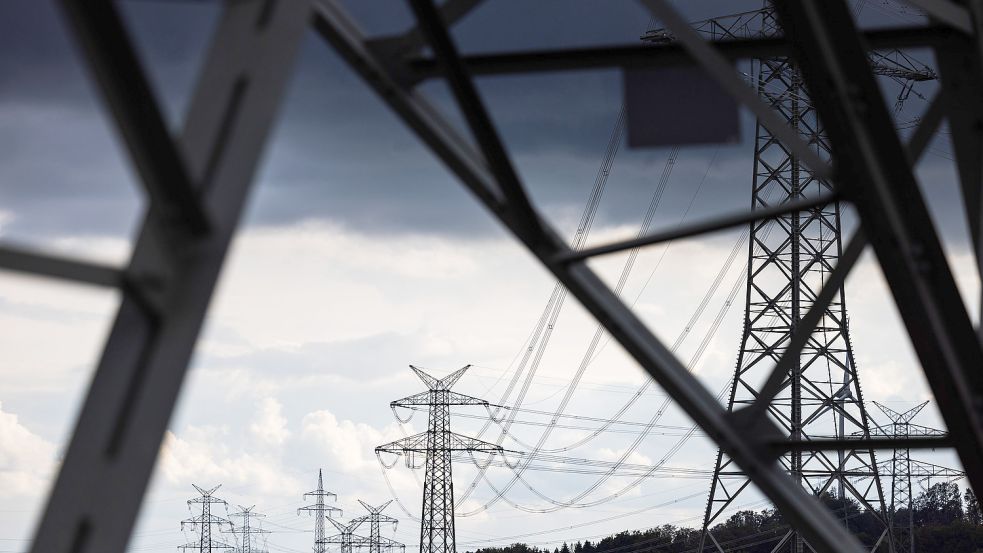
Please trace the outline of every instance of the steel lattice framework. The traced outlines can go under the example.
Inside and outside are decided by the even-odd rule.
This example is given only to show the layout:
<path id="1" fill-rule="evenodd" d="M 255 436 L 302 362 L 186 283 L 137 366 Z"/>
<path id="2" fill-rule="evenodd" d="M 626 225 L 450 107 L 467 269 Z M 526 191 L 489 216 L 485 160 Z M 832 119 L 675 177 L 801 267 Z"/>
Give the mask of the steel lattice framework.
<path id="1" fill-rule="evenodd" d="M 439 380 L 414 366 L 410 367 L 427 387 L 427 391 L 392 402 L 391 407 L 427 406 L 429 410 L 427 431 L 377 447 L 376 454 L 389 453 L 406 456 L 407 466 L 415 466 L 415 455 L 425 455 L 425 477 L 422 498 L 420 553 L 455 553 L 456 549 L 452 468 L 452 455 L 456 452 L 499 454 L 503 452 L 501 446 L 451 432 L 450 406 L 456 405 L 489 407 L 487 401 L 449 390 L 471 366 L 467 365 Z"/>
<path id="2" fill-rule="evenodd" d="M 355 535 L 354 531 L 360 523 L 352 522 L 346 525 L 329 518 L 329 522 L 338 530 L 338 534 L 320 539 L 316 542 L 315 547 L 319 546 L 324 548 L 328 545 L 333 544 L 339 545 L 340 553 L 353 553 L 355 547 L 365 548 L 369 546 L 369 538 L 361 536 Z"/>
<path id="3" fill-rule="evenodd" d="M 356 528 L 368 521 L 370 528 L 368 548 L 370 553 L 391 553 L 397 549 L 401 551 L 405 551 L 405 545 L 390 539 L 381 536 L 380 527 L 382 523 L 391 524 L 395 531 L 399 520 L 381 512 L 393 501 L 388 501 L 377 507 L 373 507 L 361 500 L 358 501 L 369 513 L 351 521 L 352 528 Z"/>
<path id="4" fill-rule="evenodd" d="M 325 490 L 323 486 L 323 471 L 319 469 L 317 485 L 316 489 L 310 492 L 304 493 L 304 499 L 313 498 L 314 504 L 298 508 L 297 512 L 298 514 L 306 513 L 314 517 L 314 553 L 325 553 L 326 547 L 324 540 L 325 538 L 325 529 L 324 522 L 326 518 L 330 518 L 335 514 L 342 515 L 342 510 L 338 508 L 326 505 L 326 499 L 336 499 L 336 494 Z"/>
<path id="5" fill-rule="evenodd" d="M 910 448 L 895 448 L 889 462 L 892 475 L 890 507 L 888 511 L 891 529 L 894 536 L 895 550 L 899 553 L 914 553 L 915 549 L 913 518 L 914 509 L 913 500 L 912 477 L 950 476 L 944 470 L 953 471 L 911 460 Z M 947 433 L 941 430 L 911 423 L 914 418 L 929 402 L 926 401 L 903 412 L 898 412 L 877 402 L 872 402 L 890 421 L 889 425 L 877 426 L 872 430 L 871 434 L 893 438 L 901 437 L 908 438 L 914 436 L 943 436 Z M 937 473 L 937 469 L 942 469 L 941 474 Z M 905 513 L 899 512 L 905 508 Z"/>
<path id="6" fill-rule="evenodd" d="M 769 219 L 751 222 L 747 272 L 747 295 L 742 340 L 728 404 L 729 411 L 755 405 L 773 365 L 781 360 L 804 316 L 816 299 L 842 255 L 840 203 L 834 201 Z M 796 359 L 791 358 L 780 386 L 767 406 L 767 414 L 789 440 L 799 441 L 852 435 L 869 438 L 869 423 L 849 337 L 842 285 L 834 293 Z M 789 451 L 779 461 L 794 480 L 815 495 L 832 493 L 851 498 L 882 521 L 881 540 L 887 535 L 889 526 L 874 451 L 868 448 L 831 451 Z M 759 122 L 755 129 L 751 209 L 763 209 L 793 202 L 812 201 L 832 197 L 833 188 L 828 181 L 818 178 L 788 147 Z M 829 160 L 830 150 L 797 68 L 789 58 L 754 59 L 756 92 L 821 159 Z M 709 530 L 749 485 L 750 479 L 719 451 L 702 526 L 701 552 L 709 536 L 716 550 L 724 551 Z M 695 30 L 714 38 L 777 37 L 781 30 L 772 7 L 693 24 Z M 928 80 L 935 75 L 893 65 L 885 67 L 883 55 L 871 61 L 875 72 L 903 73 L 913 80 Z M 805 545 L 796 532 L 790 530 L 774 548 L 800 553 Z M 648 32 L 642 39 L 671 42 L 675 37 L 664 29 Z"/>
<path id="7" fill-rule="evenodd" d="M 731 410 L 754 405 L 771 366 L 779 361 L 802 319 L 835 267 L 842 253 L 841 205 L 835 201 L 771 219 L 751 222 L 746 305 L 741 345 L 727 409 Z M 849 336 L 843 287 L 834 294 L 800 354 L 788 367 L 784 382 L 768 408 L 769 415 L 791 440 L 852 436 L 868 439 L 870 427 Z M 883 491 L 873 449 L 845 449 L 834 452 L 796 450 L 783 455 L 780 461 L 792 477 L 814 494 L 836 493 L 842 498 L 851 498 L 882 521 L 884 538 L 889 530 Z M 817 176 L 762 124 L 756 124 L 751 209 L 767 209 L 777 205 L 832 197 L 833 186 Z M 830 149 L 797 68 L 788 58 L 753 59 L 755 84 L 759 96 L 823 159 L 830 159 Z M 782 33 L 772 6 L 690 24 L 703 36 L 714 40 L 774 37 Z M 719 451 L 702 526 L 701 551 L 709 537 L 717 550 L 723 550 L 709 531 L 751 481 Z M 895 79 L 902 87 L 896 107 L 911 93 L 911 83 L 937 79 L 936 72 L 896 51 L 868 53 L 873 73 Z M 801 552 L 804 545 L 795 532 L 788 532 L 775 548 Z M 656 29 L 643 35 L 643 40 L 669 44 L 677 38 L 665 29 Z"/>
<path id="8" fill-rule="evenodd" d="M 230 520 L 210 513 L 212 504 L 226 505 L 226 502 L 213 496 L 214 493 L 221 485 L 206 490 L 196 485 L 193 485 L 200 495 L 187 501 L 189 508 L 196 505 L 201 505 L 201 514 L 182 521 L 180 528 L 184 529 L 189 527 L 197 531 L 199 535 L 197 543 L 188 543 L 177 547 L 183 551 L 197 551 L 201 553 L 210 553 L 223 550 L 234 550 L 235 546 L 212 539 L 212 528 L 217 527 L 221 533 L 223 527 L 228 527 L 231 532 L 233 526 Z"/>
<path id="9" fill-rule="evenodd" d="M 834 191 L 827 181 L 819 178 L 761 123 L 756 125 L 751 209 L 764 209 L 792 202 L 818 202 L 813 208 L 751 223 L 745 318 L 741 346 L 727 410 L 755 408 L 773 367 L 783 359 L 807 312 L 813 307 L 842 255 L 840 202 L 820 203 Z M 784 364 L 784 375 L 764 410 L 788 440 L 803 441 L 859 434 L 868 439 L 870 427 L 848 333 L 845 301 L 841 283 L 834 290 L 798 353 Z M 792 450 L 778 460 L 793 479 L 813 494 L 833 493 L 856 500 L 865 509 L 876 514 L 883 524 L 882 539 L 888 532 L 885 504 L 873 449 L 860 447 L 829 451 Z M 829 151 L 798 71 L 788 58 L 767 58 L 757 62 L 757 94 L 823 159 L 829 159 Z M 709 529 L 750 483 L 748 476 L 719 451 L 703 523 L 703 542 L 708 536 L 718 550 L 723 551 Z M 787 533 L 775 548 L 801 553 L 806 545 L 795 531 Z M 762 19 L 767 29 L 777 26 L 770 10 Z"/>
<path id="10" fill-rule="evenodd" d="M 236 535 L 240 536 L 239 543 L 238 553 L 270 553 L 265 549 L 253 547 L 253 535 L 257 534 L 261 536 L 271 532 L 256 526 L 252 525 L 252 519 L 257 518 L 263 518 L 267 515 L 253 512 L 255 505 L 248 507 L 240 506 L 240 511 L 229 515 L 231 517 L 237 517 L 242 519 L 242 523 L 237 527 L 233 527 L 232 532 Z"/>
<path id="11" fill-rule="evenodd" d="M 975 490 L 983 490 L 983 348 L 960 294 L 912 170 L 944 119 L 948 122 L 977 268 L 982 268 L 983 50 L 980 0 L 905 0 L 928 13 L 928 23 L 873 30 L 859 29 L 845 0 L 774 0 L 779 36 L 714 40 L 701 36 L 664 0 L 639 0 L 678 39 L 673 43 L 460 55 L 448 30 L 482 0 L 409 0 L 417 24 L 395 36 L 366 36 L 337 0 L 227 0 L 180 133 L 170 133 L 113 0 L 61 0 L 63 11 L 150 201 L 131 258 L 125 267 L 109 266 L 0 245 L 0 268 L 119 289 L 122 301 L 31 546 L 32 553 L 119 553 L 125 549 L 215 284 L 304 33 L 311 26 L 504 226 L 585 306 L 773 504 L 815 551 L 861 553 L 864 547 L 778 462 L 787 452 L 954 447 Z M 719 215 L 627 241 L 573 251 L 531 203 L 473 81 L 474 76 L 659 66 L 698 66 L 707 72 L 817 177 L 831 184 L 830 196 Z M 849 203 L 859 219 L 859 231 L 845 241 L 838 263 L 804 314 L 753 405 L 732 411 L 723 406 L 590 268 L 587 258 L 799 213 L 801 217 L 834 200 Z M 950 435 L 944 437 L 789 439 L 767 414 L 787 375 L 861 253 L 869 246 L 880 266 Z M 937 53 L 941 86 L 909 138 L 899 135 L 870 62 L 870 52 L 925 47 Z M 734 69 L 735 60 L 788 58 L 797 67 L 825 134 L 831 156 L 824 160 Z M 422 97 L 417 85 L 433 78 L 446 80 L 466 125 L 466 137 Z"/>

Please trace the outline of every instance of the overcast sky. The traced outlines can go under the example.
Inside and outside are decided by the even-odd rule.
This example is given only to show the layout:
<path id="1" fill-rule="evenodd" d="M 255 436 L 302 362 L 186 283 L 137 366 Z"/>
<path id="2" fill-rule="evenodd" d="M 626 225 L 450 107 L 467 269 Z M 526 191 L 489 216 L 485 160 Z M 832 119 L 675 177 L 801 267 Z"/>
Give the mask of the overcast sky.
<path id="1" fill-rule="evenodd" d="M 195 485 L 223 485 L 217 496 L 267 514 L 270 551 L 310 551 L 311 521 L 295 515 L 321 468 L 347 519 L 361 514 L 357 498 L 376 505 L 393 497 L 372 448 L 425 427 L 425 413 L 400 426 L 387 403 L 424 389 L 407 364 L 429 367 L 437 377 L 473 363 L 455 390 L 498 402 L 553 287 L 553 279 L 496 223 L 313 33 L 307 37 L 280 116 L 262 163 L 241 232 L 233 245 L 136 530 L 132 551 L 169 551 L 193 537 L 179 528 Z M 0 1 L 0 241 L 124 265 L 145 204 L 142 191 L 51 1 Z M 120 298 L 112 292 L 0 272 L 0 551 L 23 551 Z M 621 107 L 621 74 L 612 70 L 478 80 L 481 92 L 537 205 L 566 236 L 572 236 Z M 627 490 L 628 478 L 606 480 L 578 503 L 618 495 L 595 506 L 529 514 L 552 506 L 520 483 L 498 502 L 491 486 L 505 486 L 509 473 L 493 468 L 459 509 L 476 514 L 458 519 L 459 550 L 519 541 L 549 545 L 665 523 L 699 526 L 709 484 L 706 476 L 652 479 Z M 463 51 L 633 43 L 651 23 L 647 13 L 629 0 L 489 0 L 454 29 Z M 848 281 L 847 301 L 864 395 L 902 410 L 930 397 L 878 270 L 867 255 Z M 740 231 L 644 250 L 627 282 L 624 295 L 663 340 L 675 341 L 739 239 Z M 125 17 L 171 123 L 177 129 L 219 10 L 209 3 L 123 2 Z M 656 228 L 749 205 L 752 121 L 744 114 L 742 144 L 683 148 L 654 221 Z M 610 177 L 590 242 L 595 243 L 636 233 L 669 154 L 666 149 L 622 150 Z M 724 319 L 693 368 L 715 393 L 727 384 L 736 360 L 743 303 L 742 252 L 678 351 L 684 361 L 695 355 L 718 314 Z M 980 282 L 968 258 L 964 220 L 958 209 L 947 135 L 941 133 L 918 168 L 965 298 L 977 297 Z M 568 299 L 526 399 L 527 409 L 555 409 L 596 328 L 576 301 Z M 604 337 L 566 411 L 571 414 L 606 418 L 632 397 L 646 379 L 617 344 Z M 403 2 L 354 0 L 346 3 L 369 33 L 402 31 L 411 20 Z M 630 462 L 648 464 L 662 460 L 691 423 L 671 405 L 658 428 L 631 454 Z M 528 474 L 529 487 L 562 503 L 595 484 L 598 475 Z M 637 435 L 612 431 L 561 455 L 615 461 Z M 418 517 L 423 474 L 398 465 L 387 473 L 401 505 Z M 673 467 L 712 471 L 714 447 L 697 434 L 666 462 Z M 869 0 L 861 17 L 866 25 L 898 24 L 918 18 L 886 0 Z M 759 2 L 709 1 L 686 7 L 692 19 L 754 8 Z M 623 415 L 626 421 L 647 421 L 665 397 L 654 385 Z M 402 521 L 393 537 L 416 549 L 419 525 L 395 503 L 386 511 Z M 482 430 L 484 409 L 455 411 L 454 430 L 474 436 Z M 545 446 L 561 450 L 586 435 L 582 429 L 557 429 Z M 923 111 L 932 83 L 916 90 L 899 119 L 909 120 Z M 614 256 L 595 264 L 605 278 L 615 280 L 625 258 Z M 474 481 L 475 466 L 455 465 L 458 496 Z M 525 424 L 515 434 L 526 443 L 536 443 L 544 428 Z M 422 89 L 447 108 L 447 88 L 430 82 Z M 940 424 L 931 406 L 920 422 Z M 494 424 L 481 437 L 497 439 Z"/>

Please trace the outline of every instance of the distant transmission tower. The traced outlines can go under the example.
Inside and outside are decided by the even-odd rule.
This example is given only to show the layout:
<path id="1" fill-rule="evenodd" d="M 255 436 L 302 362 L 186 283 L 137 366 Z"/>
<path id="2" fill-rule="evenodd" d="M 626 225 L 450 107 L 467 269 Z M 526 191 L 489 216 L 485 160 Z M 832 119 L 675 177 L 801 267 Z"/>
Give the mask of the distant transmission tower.
<path id="1" fill-rule="evenodd" d="M 873 449 L 847 447 L 835 451 L 810 449 L 801 443 L 821 438 L 870 438 L 870 425 L 858 378 L 850 337 L 842 283 L 834 288 L 834 296 L 816 320 L 803 322 L 843 253 L 840 203 L 833 201 L 770 220 L 764 219 L 751 223 L 743 337 L 728 404 L 729 411 L 766 411 L 791 442 L 800 444 L 779 460 L 796 481 L 815 495 L 828 494 L 857 501 L 862 508 L 874 514 L 884 527 L 880 537 L 895 549 Z M 785 203 L 821 200 L 833 192 L 829 183 L 817 177 L 760 123 L 756 125 L 751 206 L 756 210 Z M 830 157 L 829 147 L 797 67 L 787 58 L 755 59 L 757 95 L 781 114 L 823 160 Z M 751 481 L 719 450 L 703 522 L 700 551 L 710 542 L 716 551 L 724 550 L 709 530 Z M 781 29 L 770 6 L 763 9 L 694 23 L 696 31 L 714 38 L 753 38 L 781 36 Z M 871 53 L 874 72 L 903 84 L 899 103 L 908 95 L 911 82 L 934 79 L 935 73 L 905 57 Z M 801 553 L 809 546 L 791 529 L 772 550 Z M 642 37 L 653 42 L 671 42 L 676 37 L 658 29 Z M 797 355 L 782 359 L 794 340 L 806 338 Z M 769 378 L 781 359 L 777 380 Z"/>
<path id="2" fill-rule="evenodd" d="M 199 492 L 200 496 L 187 501 L 189 509 L 194 505 L 201 505 L 201 515 L 192 517 L 181 522 L 182 530 L 188 526 L 193 530 L 197 529 L 199 536 L 198 542 L 177 546 L 184 551 L 197 551 L 201 553 L 211 553 L 218 550 L 226 549 L 235 550 L 234 546 L 212 539 L 212 526 L 218 527 L 220 533 L 223 526 L 227 525 L 231 531 L 233 525 L 228 519 L 217 516 L 211 514 L 211 505 L 216 504 L 227 505 L 226 501 L 213 497 L 214 492 L 222 486 L 220 485 L 208 490 L 203 489 L 196 485 L 192 485 Z"/>
<path id="3" fill-rule="evenodd" d="M 237 553 L 269 553 L 266 549 L 255 548 L 252 544 L 252 535 L 257 534 L 269 534 L 270 530 L 265 530 L 251 524 L 251 519 L 265 517 L 265 515 L 252 512 L 256 505 L 248 507 L 240 506 L 240 511 L 229 515 L 231 517 L 242 517 L 242 522 L 237 528 L 233 527 L 232 533 L 239 536 L 239 540 L 240 546 Z"/>
<path id="4" fill-rule="evenodd" d="M 376 447 L 376 453 L 384 452 L 407 455 L 407 466 L 416 466 L 413 461 L 414 455 L 421 454 L 426 456 L 426 468 L 421 519 L 420 553 L 455 553 L 454 498 L 452 476 L 452 453 L 457 451 L 502 454 L 501 446 L 450 432 L 450 405 L 489 406 L 487 401 L 450 391 L 451 387 L 460 379 L 470 366 L 466 366 L 439 380 L 411 365 L 411 369 L 428 386 L 428 391 L 406 397 L 391 403 L 391 407 L 406 407 L 429 406 L 428 431 Z"/>
<path id="5" fill-rule="evenodd" d="M 928 477 L 941 475 L 950 476 L 944 472 L 953 470 L 933 465 L 924 468 L 910 458 L 910 448 L 893 449 L 893 456 L 890 461 L 890 470 L 892 477 L 890 508 L 888 514 L 897 553 L 914 553 L 915 547 L 913 532 L 913 503 L 912 476 Z M 945 431 L 911 423 L 912 419 L 929 403 L 926 401 L 916 406 L 900 413 L 877 402 L 873 402 L 891 422 L 891 424 L 877 427 L 871 430 L 872 435 L 894 438 L 907 438 L 915 436 L 946 436 Z M 907 512 L 901 513 L 902 508 Z"/>
<path id="6" fill-rule="evenodd" d="M 333 513 L 342 514 L 341 509 L 325 505 L 325 498 L 336 499 L 336 494 L 324 490 L 323 485 L 322 469 L 319 469 L 317 488 L 313 491 L 304 494 L 304 499 L 313 498 L 315 504 L 302 507 L 298 509 L 298 515 L 306 512 L 314 517 L 314 544 L 313 551 L 316 553 L 326 553 L 324 520 L 331 517 Z"/>
<path id="7" fill-rule="evenodd" d="M 369 539 L 362 536 L 355 535 L 354 530 L 359 526 L 360 522 L 351 522 L 346 525 L 329 518 L 328 521 L 335 526 L 339 533 L 335 535 L 326 537 L 317 541 L 315 544 L 320 546 L 322 551 L 330 544 L 335 544 L 340 546 L 340 553 L 352 553 L 355 546 L 362 548 L 369 546 Z"/>
<path id="8" fill-rule="evenodd" d="M 394 531 L 398 523 L 397 519 L 388 515 L 381 513 L 393 500 L 388 501 L 378 507 L 373 507 L 361 500 L 358 502 L 370 513 L 352 520 L 352 525 L 357 528 L 360 525 L 368 521 L 370 525 L 369 542 L 369 553 L 391 553 L 394 549 L 405 550 L 405 545 L 381 536 L 380 529 L 380 523 L 391 523 Z"/>

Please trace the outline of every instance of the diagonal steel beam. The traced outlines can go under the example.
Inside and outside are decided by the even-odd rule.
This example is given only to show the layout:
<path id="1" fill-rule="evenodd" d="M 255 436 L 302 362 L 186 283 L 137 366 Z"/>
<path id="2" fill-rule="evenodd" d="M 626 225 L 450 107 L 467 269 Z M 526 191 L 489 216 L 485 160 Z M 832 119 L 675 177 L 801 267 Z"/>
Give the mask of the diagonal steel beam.
<path id="1" fill-rule="evenodd" d="M 427 39 L 420 26 L 417 25 L 398 35 L 379 38 L 367 41 L 368 46 L 383 55 L 387 54 L 405 56 L 419 53 L 427 44 Z M 439 6 L 440 19 L 444 22 L 445 26 L 450 27 L 478 7 L 485 0 L 448 0 Z"/>
<path id="2" fill-rule="evenodd" d="M 209 228 L 209 218 L 201 203 L 191 178 L 181 161 L 181 155 L 171 136 L 151 89 L 149 82 L 140 67 L 137 55 L 130 42 L 113 0 L 63 0 L 62 6 L 102 94 L 122 136 L 151 201 L 152 208 L 158 211 L 162 220 L 179 231 L 188 230 L 195 234 L 206 233 Z"/>
<path id="3" fill-rule="evenodd" d="M 516 222 L 526 228 L 528 236 L 535 236 L 542 232 L 538 215 L 534 211 L 502 142 L 486 110 L 475 85 L 460 58 L 457 49 L 432 0 L 409 0 L 422 31 L 426 36 L 445 72 L 448 82 L 473 136 L 484 155 L 487 163 L 507 201 L 509 216 L 515 218 Z"/>
<path id="4" fill-rule="evenodd" d="M 853 198 L 864 229 L 877 256 L 904 323 L 974 489 L 983 490 L 983 413 L 980 406 L 983 399 L 983 350 L 965 308 L 905 152 L 877 84 L 872 75 L 847 4 L 841 0 L 784 0 L 774 2 L 787 35 L 796 37 L 796 56 L 817 110 L 824 123 L 836 163 L 836 179 L 843 195 Z"/>
<path id="5" fill-rule="evenodd" d="M 426 107 L 414 92 L 402 89 L 365 45 L 365 38 L 335 0 L 320 0 L 316 28 L 339 51 L 352 67 L 461 180 L 512 233 L 527 246 L 609 331 L 643 367 L 752 479 L 794 525 L 800 528 L 819 551 L 861 553 L 863 547 L 828 511 L 816 498 L 809 495 L 786 474 L 764 443 L 782 435 L 767 419 L 742 421 L 726 412 L 717 400 L 590 269 L 585 263 L 561 263 L 556 260 L 569 249 L 547 222 L 541 220 L 537 235 L 510 216 L 503 199 L 491 193 L 496 178 L 480 156 L 470 155 L 467 146 L 445 142 L 447 125 L 438 114 Z"/>
<path id="6" fill-rule="evenodd" d="M 139 291 L 126 291 L 75 427 L 72 438 L 31 547 L 31 553 L 93 553 L 122 552 L 126 546 L 215 285 L 284 89 L 310 14 L 310 3 L 300 0 L 240 0 L 227 2 L 195 92 L 181 139 L 184 154 L 174 159 L 199 187 L 194 191 L 211 217 L 211 231 L 204 234 L 176 233 L 157 209 L 148 210 L 127 273 L 135 277 Z M 142 114 L 126 112 L 120 127 L 140 129 Z M 94 4 L 86 0 L 76 0 L 66 9 L 83 12 Z M 174 173 L 174 168 L 162 168 L 157 180 Z M 97 5 L 86 17 L 105 17 Z M 122 71 L 130 75 L 143 70 L 130 65 Z M 111 105 L 118 98 L 108 93 L 105 98 Z"/>
<path id="7" fill-rule="evenodd" d="M 951 38 L 937 49 L 937 57 L 945 88 L 945 95 L 940 94 L 951 133 L 951 142 L 957 165 L 961 192 L 978 274 L 983 278 L 983 104 L 979 100 L 983 87 L 983 57 L 980 33 L 972 37 L 960 36 Z M 975 0 L 969 4 L 978 17 L 983 17 L 983 4 Z M 978 18 L 973 18 L 976 26 L 983 24 Z M 983 324 L 977 330 L 983 337 Z"/>

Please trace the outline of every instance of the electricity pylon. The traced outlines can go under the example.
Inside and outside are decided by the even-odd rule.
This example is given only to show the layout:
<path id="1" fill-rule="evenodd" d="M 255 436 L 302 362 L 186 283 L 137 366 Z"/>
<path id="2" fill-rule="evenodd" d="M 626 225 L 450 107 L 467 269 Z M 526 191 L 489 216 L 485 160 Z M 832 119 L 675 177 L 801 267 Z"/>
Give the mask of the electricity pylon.
<path id="1" fill-rule="evenodd" d="M 191 526 L 192 530 L 197 529 L 199 533 L 198 543 L 188 543 L 177 547 L 184 551 L 197 551 L 201 553 L 211 553 L 217 550 L 228 549 L 233 550 L 234 546 L 212 539 L 212 527 L 216 526 L 220 531 L 225 524 L 232 530 L 232 524 L 228 519 L 217 516 L 211 514 L 211 505 L 216 504 L 227 505 L 226 501 L 213 497 L 214 492 L 222 485 L 206 490 L 193 484 L 194 488 L 199 492 L 200 496 L 187 501 L 189 509 L 195 504 L 201 505 L 201 515 L 192 517 L 181 522 L 182 531 L 185 527 Z"/>
<path id="2" fill-rule="evenodd" d="M 914 467 L 909 448 L 893 449 L 893 455 L 890 459 L 892 478 L 890 507 L 888 511 L 888 516 L 895 543 L 897 553 L 914 553 L 913 520 L 913 505 L 912 476 L 919 476 L 921 471 Z M 912 419 L 927 405 L 928 400 L 903 412 L 897 412 L 875 401 L 874 405 L 890 420 L 890 424 L 875 427 L 871 432 L 872 435 L 895 438 L 907 438 L 915 436 L 946 436 L 945 431 L 911 423 Z M 942 469 L 931 465 L 931 476 L 937 476 L 935 469 Z M 905 509 L 907 513 L 900 513 L 900 509 Z"/>
<path id="3" fill-rule="evenodd" d="M 233 526 L 232 533 L 239 536 L 239 548 L 237 553 L 268 553 L 267 549 L 262 549 L 254 548 L 252 544 L 252 535 L 257 534 L 270 534 L 269 530 L 262 529 L 251 524 L 252 518 L 261 518 L 267 516 L 264 514 L 255 513 L 251 510 L 256 506 L 245 507 L 240 505 L 240 511 L 229 515 L 231 517 L 238 517 L 242 518 L 242 523 L 237 527 Z"/>
<path id="4" fill-rule="evenodd" d="M 342 510 L 335 507 L 328 506 L 324 503 L 326 498 L 336 499 L 336 494 L 324 490 L 323 483 L 322 470 L 319 469 L 317 488 L 313 491 L 304 494 L 304 499 L 313 498 L 315 504 L 302 507 L 297 510 L 298 515 L 305 512 L 314 516 L 314 545 L 313 549 L 314 553 L 326 553 L 326 546 L 323 542 L 325 537 L 325 533 L 324 520 L 331 517 L 333 513 L 341 514 Z"/>
<path id="5" fill-rule="evenodd" d="M 849 333 L 843 285 L 834 286 L 831 302 L 807 324 L 804 320 L 843 254 L 840 203 L 832 201 L 772 219 L 751 222 L 745 317 L 741 347 L 729 398 L 728 411 L 752 413 L 759 409 L 766 411 L 791 442 L 803 443 L 818 438 L 870 438 L 870 423 L 863 399 Z M 834 452 L 797 447 L 781 456 L 780 461 L 794 480 L 816 495 L 833 494 L 856 501 L 880 521 L 889 549 L 895 549 L 873 449 L 847 446 Z M 813 201 L 833 196 L 831 184 L 817 176 L 760 123 L 756 124 L 751 208 L 761 209 L 792 202 Z M 830 148 L 797 67 L 789 58 L 756 59 L 756 91 L 822 159 L 830 159 Z M 708 539 L 720 553 L 724 551 L 709 529 L 750 483 L 750 479 L 719 450 L 703 522 L 699 551 L 703 551 Z M 770 5 L 764 9 L 695 23 L 694 29 L 713 38 L 777 37 L 782 30 Z M 936 78 L 934 73 L 903 56 L 872 53 L 870 61 L 875 72 L 903 84 L 899 102 L 910 92 L 911 82 Z M 802 553 L 809 546 L 796 531 L 790 530 L 773 549 Z M 659 30 L 647 33 L 643 38 L 657 43 L 676 40 L 670 33 Z M 784 356 L 792 344 L 804 337 L 798 355 Z M 769 378 L 776 367 L 780 383 Z"/>
<path id="6" fill-rule="evenodd" d="M 317 541 L 315 544 L 321 546 L 322 550 L 329 544 L 336 544 L 340 546 L 340 553 L 353 553 L 354 547 L 363 548 L 369 546 L 369 538 L 359 536 L 354 534 L 354 530 L 361 524 L 357 522 L 351 522 L 347 525 L 340 523 L 334 519 L 328 518 L 327 520 L 336 527 L 339 533 L 331 536 L 325 537 Z"/>
<path id="7" fill-rule="evenodd" d="M 388 501 L 378 507 L 373 507 L 361 500 L 358 502 L 370 513 L 354 519 L 351 524 L 356 528 L 367 521 L 370 525 L 369 540 L 369 553 L 380 553 L 384 550 L 389 553 L 394 549 L 405 550 L 405 545 L 401 543 L 381 537 L 380 530 L 381 523 L 391 523 L 394 531 L 398 523 L 397 519 L 388 515 L 381 513 L 393 500 Z"/>
<path id="8" fill-rule="evenodd" d="M 450 405 L 489 406 L 487 401 L 450 391 L 451 387 L 460 379 L 470 366 L 466 366 L 439 380 L 411 365 L 410 367 L 428 388 L 428 391 L 409 396 L 391 403 L 391 407 L 429 406 L 428 430 L 424 432 L 377 447 L 375 451 L 406 455 L 407 466 L 414 467 L 414 455 L 421 454 L 426 456 L 426 468 L 421 519 L 420 553 L 455 553 L 454 498 L 452 476 L 452 453 L 458 451 L 500 454 L 504 451 L 500 446 L 451 432 L 450 427 Z"/>

